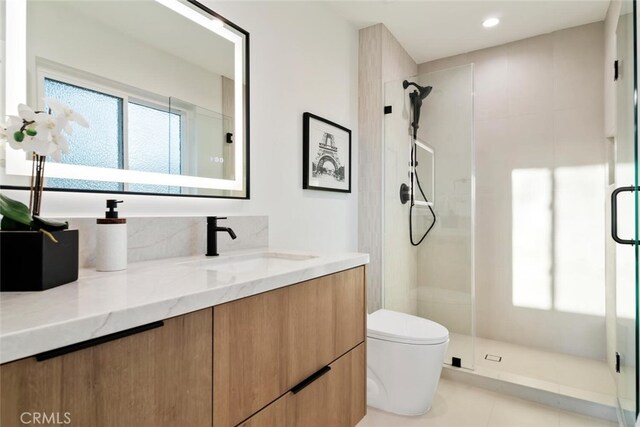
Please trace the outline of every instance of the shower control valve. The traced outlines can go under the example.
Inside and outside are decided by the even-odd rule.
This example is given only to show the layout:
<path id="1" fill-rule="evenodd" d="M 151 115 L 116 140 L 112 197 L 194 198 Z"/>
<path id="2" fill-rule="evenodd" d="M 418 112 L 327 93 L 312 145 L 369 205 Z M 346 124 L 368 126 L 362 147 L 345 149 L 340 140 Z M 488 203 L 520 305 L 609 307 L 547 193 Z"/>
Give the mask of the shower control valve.
<path id="1" fill-rule="evenodd" d="M 402 182 L 400 189 L 400 200 L 402 204 L 406 204 L 410 199 L 410 190 L 409 186 L 403 183 Z"/>

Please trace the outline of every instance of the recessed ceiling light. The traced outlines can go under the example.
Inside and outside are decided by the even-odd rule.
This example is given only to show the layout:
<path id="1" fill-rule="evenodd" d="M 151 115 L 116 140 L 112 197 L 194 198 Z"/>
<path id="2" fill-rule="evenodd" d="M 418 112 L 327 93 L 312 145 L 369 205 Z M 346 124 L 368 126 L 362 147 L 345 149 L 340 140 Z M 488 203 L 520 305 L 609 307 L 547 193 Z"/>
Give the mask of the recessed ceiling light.
<path id="1" fill-rule="evenodd" d="M 499 24 L 500 20 L 499 19 L 494 17 L 495 18 L 489 18 L 484 21 L 483 21 L 482 25 L 486 28 L 490 28 L 495 26 Z"/>

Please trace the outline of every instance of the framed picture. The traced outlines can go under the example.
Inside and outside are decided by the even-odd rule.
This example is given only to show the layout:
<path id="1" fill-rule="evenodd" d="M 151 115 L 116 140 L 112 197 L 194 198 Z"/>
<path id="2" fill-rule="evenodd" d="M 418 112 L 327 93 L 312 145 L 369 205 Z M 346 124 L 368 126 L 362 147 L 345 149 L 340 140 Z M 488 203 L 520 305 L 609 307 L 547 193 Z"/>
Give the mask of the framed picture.
<path id="1" fill-rule="evenodd" d="M 351 193 L 351 133 L 349 129 L 310 113 L 303 113 L 303 189 L 310 189 Z"/>

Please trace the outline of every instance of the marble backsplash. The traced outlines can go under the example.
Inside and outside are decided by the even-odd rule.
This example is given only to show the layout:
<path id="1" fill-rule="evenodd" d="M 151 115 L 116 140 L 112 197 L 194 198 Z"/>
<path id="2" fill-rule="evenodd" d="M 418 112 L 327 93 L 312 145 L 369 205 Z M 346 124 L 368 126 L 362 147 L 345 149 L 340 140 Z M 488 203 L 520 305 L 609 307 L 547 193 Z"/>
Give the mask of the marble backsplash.
<path id="1" fill-rule="evenodd" d="M 206 253 L 206 217 L 138 217 L 136 218 L 127 218 L 128 248 L 128 263 L 140 261 L 202 254 Z M 222 254 L 229 251 L 269 247 L 268 216 L 237 216 L 219 221 L 219 226 L 231 227 L 237 235 L 237 239 L 232 240 L 227 233 L 218 232 L 218 252 Z M 69 220 L 70 228 L 79 230 L 79 267 L 84 268 L 91 268 L 95 266 L 96 240 L 96 220 L 92 218 L 77 218 Z"/>

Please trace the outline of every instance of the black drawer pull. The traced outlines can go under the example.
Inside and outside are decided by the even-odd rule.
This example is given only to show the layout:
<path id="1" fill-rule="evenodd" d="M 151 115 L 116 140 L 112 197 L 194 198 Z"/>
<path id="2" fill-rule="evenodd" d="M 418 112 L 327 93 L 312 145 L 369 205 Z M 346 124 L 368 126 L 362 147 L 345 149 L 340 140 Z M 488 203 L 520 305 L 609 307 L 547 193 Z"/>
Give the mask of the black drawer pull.
<path id="1" fill-rule="evenodd" d="M 35 355 L 37 362 L 43 361 L 67 354 L 101 344 L 136 334 L 164 326 L 164 321 L 159 321 L 148 324 L 107 335 L 100 337 L 77 343 L 56 349 L 48 351 Z"/>
<path id="2" fill-rule="evenodd" d="M 325 366 L 318 371 L 307 378 L 291 389 L 292 393 L 296 394 L 327 373 L 331 370 L 331 366 Z"/>

